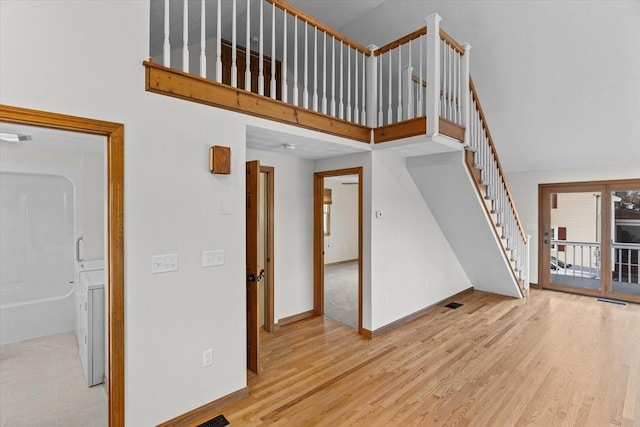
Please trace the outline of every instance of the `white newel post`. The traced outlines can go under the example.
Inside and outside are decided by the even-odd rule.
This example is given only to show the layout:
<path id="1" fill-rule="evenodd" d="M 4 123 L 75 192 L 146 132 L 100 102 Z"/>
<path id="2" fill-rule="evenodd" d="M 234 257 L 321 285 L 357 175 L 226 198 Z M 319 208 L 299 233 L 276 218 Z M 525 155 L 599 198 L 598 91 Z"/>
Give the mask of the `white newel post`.
<path id="1" fill-rule="evenodd" d="M 472 106 L 472 101 L 470 91 L 469 79 L 470 73 L 470 55 L 471 45 L 465 42 L 462 46 L 465 52 L 462 58 L 460 71 L 461 85 L 461 124 L 465 128 L 464 143 L 465 148 L 470 148 L 470 127 L 471 117 L 470 113 Z"/>
<path id="2" fill-rule="evenodd" d="M 442 18 L 436 13 L 429 15 L 426 19 L 427 29 L 426 44 L 427 64 L 426 68 L 427 86 L 426 107 L 427 129 L 427 136 L 431 137 L 439 135 L 439 129 L 440 77 L 440 45 L 439 24 Z"/>
<path id="3" fill-rule="evenodd" d="M 365 84 L 367 94 L 366 103 L 366 111 L 368 111 L 366 126 L 373 128 L 378 127 L 376 111 L 378 110 L 378 57 L 373 54 L 379 47 L 373 44 L 368 46 L 368 48 L 371 53 L 366 59 L 366 80 Z"/>

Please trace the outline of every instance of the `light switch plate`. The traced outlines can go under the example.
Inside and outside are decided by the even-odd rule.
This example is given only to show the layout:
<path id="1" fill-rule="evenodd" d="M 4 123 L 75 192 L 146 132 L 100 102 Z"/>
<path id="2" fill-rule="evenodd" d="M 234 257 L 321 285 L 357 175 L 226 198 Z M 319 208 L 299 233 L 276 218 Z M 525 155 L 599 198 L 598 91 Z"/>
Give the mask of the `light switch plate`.
<path id="1" fill-rule="evenodd" d="M 156 255 L 152 256 L 151 269 L 152 274 L 162 273 L 174 271 L 178 271 L 178 254 L 166 254 L 164 255 Z"/>
<path id="2" fill-rule="evenodd" d="M 202 267 L 208 267 L 219 266 L 224 265 L 225 261 L 224 256 L 224 250 L 206 250 L 208 251 L 203 251 L 202 256 Z"/>

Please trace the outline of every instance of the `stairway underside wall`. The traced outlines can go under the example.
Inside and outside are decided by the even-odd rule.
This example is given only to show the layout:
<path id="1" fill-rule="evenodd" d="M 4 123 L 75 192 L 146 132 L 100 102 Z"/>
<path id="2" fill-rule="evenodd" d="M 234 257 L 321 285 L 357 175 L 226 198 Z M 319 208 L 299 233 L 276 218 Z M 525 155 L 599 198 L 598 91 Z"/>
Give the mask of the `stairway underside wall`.
<path id="1" fill-rule="evenodd" d="M 454 152 L 409 158 L 406 163 L 412 177 L 443 231 L 475 289 L 520 298 L 522 295 L 501 246 L 464 163 L 464 150 Z"/>

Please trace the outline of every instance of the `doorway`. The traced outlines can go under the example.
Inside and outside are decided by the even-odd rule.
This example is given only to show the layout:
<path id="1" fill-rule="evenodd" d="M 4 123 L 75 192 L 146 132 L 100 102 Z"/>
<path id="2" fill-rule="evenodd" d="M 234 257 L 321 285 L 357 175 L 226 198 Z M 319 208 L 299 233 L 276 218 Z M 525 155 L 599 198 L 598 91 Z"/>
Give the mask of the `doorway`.
<path id="1" fill-rule="evenodd" d="M 341 186 L 343 181 L 347 187 L 355 188 L 357 211 L 357 217 L 355 221 L 356 233 L 356 258 L 349 256 L 347 261 L 354 261 L 357 265 L 357 326 L 358 334 L 363 334 L 362 322 L 362 202 L 362 167 L 314 173 L 314 315 L 320 316 L 326 314 L 325 299 L 325 257 L 328 256 L 325 245 L 327 237 L 331 235 L 332 226 L 331 216 L 334 192 L 331 201 L 327 200 L 330 193 L 324 190 L 330 189 L 329 180 Z M 333 229 L 335 233 L 335 223 Z"/>
<path id="2" fill-rule="evenodd" d="M 275 171 L 273 167 L 261 166 L 259 161 L 248 161 L 246 165 L 246 261 L 247 351 L 247 369 L 257 374 L 259 373 L 259 341 L 260 329 L 264 328 L 268 332 L 275 331 L 274 308 L 275 267 L 274 248 L 274 195 Z"/>
<path id="3" fill-rule="evenodd" d="M 539 279 L 543 288 L 577 293 L 633 302 L 640 302 L 640 283 L 638 277 L 638 255 L 640 251 L 640 180 L 620 180 L 559 184 L 543 184 L 539 186 L 539 255 Z"/>
<path id="4" fill-rule="evenodd" d="M 3 105 L 0 105 L 0 122 L 62 130 L 103 136 L 107 138 L 106 154 L 107 188 L 106 208 L 107 222 L 107 274 L 108 292 L 106 296 L 108 310 L 107 323 L 107 368 L 106 379 L 109 425 L 113 427 L 124 426 L 124 269 L 123 215 L 124 163 L 124 126 L 121 124 Z"/>

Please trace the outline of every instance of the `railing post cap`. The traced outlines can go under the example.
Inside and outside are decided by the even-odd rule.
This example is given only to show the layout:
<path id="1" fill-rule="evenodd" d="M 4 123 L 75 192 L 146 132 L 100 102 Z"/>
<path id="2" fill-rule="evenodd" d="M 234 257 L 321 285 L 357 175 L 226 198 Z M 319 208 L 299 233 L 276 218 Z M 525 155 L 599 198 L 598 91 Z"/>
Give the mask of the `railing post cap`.
<path id="1" fill-rule="evenodd" d="M 429 22 L 433 20 L 437 25 L 442 20 L 441 16 L 437 13 L 433 13 L 429 15 L 425 18 L 426 23 L 427 22 Z"/>
<path id="2" fill-rule="evenodd" d="M 472 47 L 469 43 L 465 42 L 466 43 L 462 43 L 461 45 L 465 51 L 465 52 L 469 52 L 470 51 Z"/>
<path id="3" fill-rule="evenodd" d="M 372 52 L 377 51 L 375 50 L 379 49 L 379 46 L 378 46 L 374 44 L 371 44 L 366 47 Z"/>

